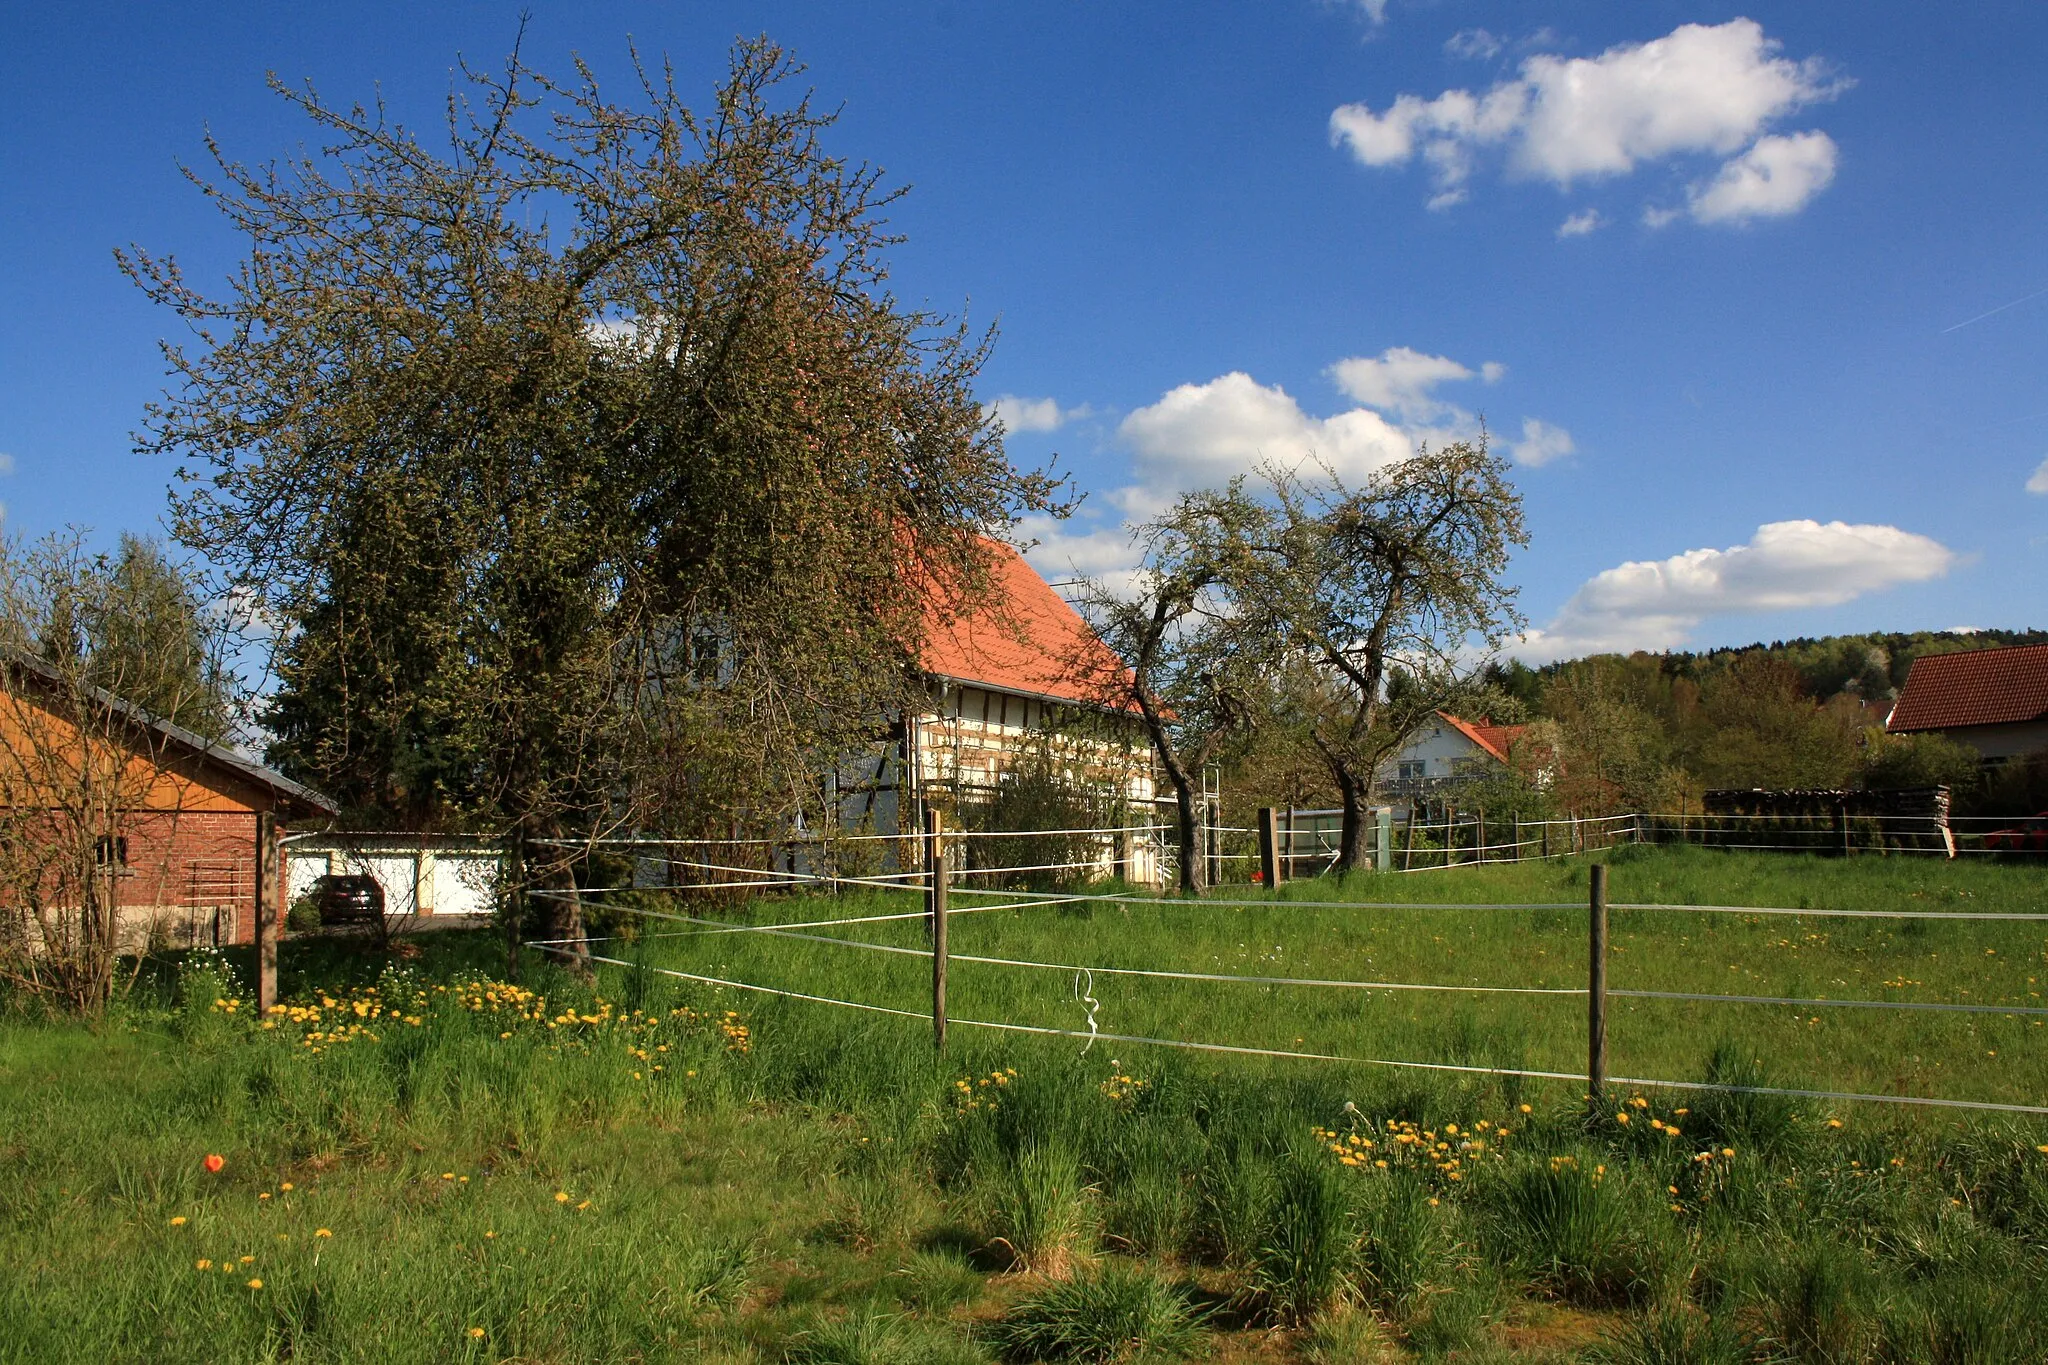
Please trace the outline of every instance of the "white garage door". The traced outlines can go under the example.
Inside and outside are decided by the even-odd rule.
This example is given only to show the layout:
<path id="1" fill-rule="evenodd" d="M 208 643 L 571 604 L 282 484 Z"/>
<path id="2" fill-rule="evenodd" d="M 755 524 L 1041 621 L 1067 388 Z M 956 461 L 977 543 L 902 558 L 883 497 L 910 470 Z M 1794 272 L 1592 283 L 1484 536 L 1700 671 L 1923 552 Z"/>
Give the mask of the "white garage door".
<path id="1" fill-rule="evenodd" d="M 492 855 L 436 853 L 432 867 L 431 904 L 436 915 L 488 915 L 493 912 L 499 861 Z"/>
<path id="2" fill-rule="evenodd" d="M 377 881 L 384 893 L 386 915 L 409 916 L 417 913 L 417 857 L 409 854 L 362 853 L 346 852 L 333 854 L 334 872 L 353 874 L 367 874 Z"/>
<path id="3" fill-rule="evenodd" d="M 327 852 L 303 853 L 294 851 L 288 854 L 288 902 L 294 902 L 309 892 L 314 880 L 330 871 L 330 856 Z"/>

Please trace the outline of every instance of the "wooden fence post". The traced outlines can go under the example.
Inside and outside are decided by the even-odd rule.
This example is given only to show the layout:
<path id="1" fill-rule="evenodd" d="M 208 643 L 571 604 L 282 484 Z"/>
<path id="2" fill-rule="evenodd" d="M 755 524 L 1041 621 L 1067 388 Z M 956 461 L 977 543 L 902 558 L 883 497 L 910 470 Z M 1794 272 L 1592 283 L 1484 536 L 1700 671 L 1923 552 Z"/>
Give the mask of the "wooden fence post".
<path id="1" fill-rule="evenodd" d="M 1263 807 L 1258 810 L 1258 831 L 1260 866 L 1262 879 L 1268 891 L 1277 889 L 1281 877 L 1279 860 L 1277 815 L 1273 807 Z"/>
<path id="2" fill-rule="evenodd" d="M 1411 798 L 1409 810 L 1409 816 L 1404 828 L 1404 847 L 1402 863 L 1402 870 L 1406 872 L 1412 870 L 1416 827 L 1419 810 L 1419 803 L 1417 799 Z"/>
<path id="3" fill-rule="evenodd" d="M 1376 870 L 1383 873 L 1391 870 L 1392 836 L 1392 808 L 1383 806 L 1376 812 Z"/>
<path id="4" fill-rule="evenodd" d="M 257 1012 L 259 1019 L 266 1019 L 277 1002 L 278 939 L 281 926 L 276 888 L 279 848 L 275 814 L 268 810 L 256 814 L 254 933 L 256 956 Z"/>
<path id="5" fill-rule="evenodd" d="M 948 957 L 947 930 L 948 916 L 947 893 L 947 872 L 942 834 L 942 817 L 937 809 L 927 808 L 925 826 L 928 883 L 927 904 L 933 948 L 932 967 L 932 1012 L 935 1048 L 943 1053 L 946 1041 L 947 1021 L 946 1004 Z"/>
<path id="6" fill-rule="evenodd" d="M 1608 868 L 1604 863 L 1590 866 L 1589 921 L 1588 1052 L 1588 1099 L 1589 1116 L 1601 1105 L 1608 1069 L 1608 1052 L 1606 1000 L 1608 937 L 1607 886 Z"/>
<path id="7" fill-rule="evenodd" d="M 1846 858 L 1852 854 L 1851 834 L 1846 813 L 1845 803 L 1839 799 L 1834 802 L 1832 814 L 1839 855 Z"/>

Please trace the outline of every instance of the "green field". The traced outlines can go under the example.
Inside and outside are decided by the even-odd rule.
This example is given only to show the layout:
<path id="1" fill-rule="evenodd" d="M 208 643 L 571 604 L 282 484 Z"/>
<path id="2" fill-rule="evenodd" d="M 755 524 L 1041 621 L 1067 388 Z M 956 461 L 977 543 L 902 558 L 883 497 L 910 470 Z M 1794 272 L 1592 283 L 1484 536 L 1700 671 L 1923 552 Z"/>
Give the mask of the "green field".
<path id="1" fill-rule="evenodd" d="M 491 934 L 436 933 L 395 969 L 339 940 L 286 944 L 287 1015 L 260 1026 L 230 965 L 192 961 L 93 1025 L 10 1015 L 0 1041 L 0 1360 L 652 1360 L 886 1362 L 1167 1357 L 1234 1360 L 2041 1361 L 2048 1275 L 2048 1122 L 2007 1114 L 1617 1086 L 1589 1125 L 1580 1084 L 1194 1051 L 955 1026 L 946 1056 L 934 1056 L 928 1022 L 693 984 L 650 970 L 604 967 L 591 987 L 527 957 L 518 989 Z M 1417 983 L 1577 987 L 1585 974 L 1585 865 L 1555 862 L 1297 885 L 1288 900 L 1457 901 L 1456 909 L 1095 903 L 956 916 L 952 952 L 1081 966 Z M 2048 1034 L 2028 1017 L 1614 999 L 1615 1074 L 2038 1104 L 2048 1097 Z M 2048 924 L 1932 919 L 1885 921 L 1613 910 L 1612 988 L 2038 1007 Z M 1585 1062 L 1583 997 L 1426 994 L 1114 976 L 1086 982 L 1101 1032 L 1291 1051 L 1576 1073 Z M 1867 910 L 2046 912 L 2035 866 L 1729 855 L 1678 848 L 1615 854 L 1613 901 Z M 616 915 L 599 950 L 635 963 L 916 1011 L 928 1007 L 926 958 Z M 1086 1031 L 1072 972 L 954 962 L 953 1015 Z M 768 899 L 716 912 L 726 927 L 902 911 L 910 895 Z M 817 931 L 914 949 L 915 921 Z"/>

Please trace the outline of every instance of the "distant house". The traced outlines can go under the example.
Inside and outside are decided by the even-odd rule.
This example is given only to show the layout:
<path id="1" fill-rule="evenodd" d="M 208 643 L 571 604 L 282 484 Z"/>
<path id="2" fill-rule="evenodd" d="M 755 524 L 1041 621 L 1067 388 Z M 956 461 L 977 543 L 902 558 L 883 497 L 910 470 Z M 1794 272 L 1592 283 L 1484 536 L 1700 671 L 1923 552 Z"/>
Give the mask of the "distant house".
<path id="1" fill-rule="evenodd" d="M 1513 747 L 1530 728 L 1525 725 L 1494 725 L 1487 716 L 1473 722 L 1440 710 L 1378 771 L 1377 789 L 1381 795 L 1400 803 L 1433 796 L 1459 784 L 1507 770 Z"/>
<path id="2" fill-rule="evenodd" d="M 81 894 L 72 847 L 90 848 L 94 878 L 117 909 L 121 951 L 134 951 L 152 942 L 174 946 L 221 945 L 253 941 L 260 813 L 272 814 L 280 831 L 290 822 L 325 821 L 337 812 L 330 799 L 230 749 L 96 688 L 83 687 L 35 657 L 10 650 L 0 662 L 0 848 L 8 865 L 7 897 L 44 902 L 40 914 L 75 915 Z"/>
<path id="3" fill-rule="evenodd" d="M 1913 662 L 1902 693 L 1885 727 L 1892 734 L 1938 733 L 1975 749 L 1988 762 L 1998 762 L 2048 748 L 2048 645 L 2033 645 L 1921 656 Z"/>
<path id="4" fill-rule="evenodd" d="M 846 825 L 871 827 L 878 833 L 908 833 L 921 827 L 923 809 L 931 805 L 952 812 L 992 794 L 1010 766 L 1033 745 L 1051 741 L 1069 777 L 1109 797 L 1122 798 L 1147 824 L 1157 797 L 1150 746 L 1134 712 L 1102 696 L 1098 681 L 1121 672 L 1124 665 L 1079 615 L 1012 547 L 993 541 L 992 599 L 977 611 L 950 617 L 936 602 L 928 608 L 925 639 L 917 662 L 925 704 L 897 720 L 886 744 L 840 777 L 840 805 Z"/>

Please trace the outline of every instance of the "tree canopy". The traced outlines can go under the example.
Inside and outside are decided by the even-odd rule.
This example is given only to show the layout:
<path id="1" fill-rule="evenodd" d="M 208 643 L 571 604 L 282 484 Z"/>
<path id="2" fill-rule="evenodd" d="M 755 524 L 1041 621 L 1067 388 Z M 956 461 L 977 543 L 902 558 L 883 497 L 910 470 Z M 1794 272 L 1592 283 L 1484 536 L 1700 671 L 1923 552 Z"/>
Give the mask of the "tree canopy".
<path id="1" fill-rule="evenodd" d="M 1011 466 L 971 390 L 992 339 L 889 294 L 885 210 L 899 192 L 823 146 L 832 120 L 788 88 L 800 69 L 769 41 L 738 44 L 728 77 L 702 112 L 687 106 L 669 74 L 638 63 L 630 102 L 614 101 L 586 64 L 558 83 L 513 56 L 495 74 L 465 70 L 439 138 L 272 81 L 325 141 L 292 161 L 249 167 L 209 142 L 215 168 L 198 182 L 248 243 L 224 295 L 203 294 L 168 258 L 130 249 L 121 262 L 143 290 L 192 324 L 194 339 L 166 347 L 176 386 L 149 417 L 145 447 L 184 461 L 174 529 L 280 621 L 275 759 L 378 821 L 490 823 L 545 837 L 738 818 L 801 801 L 818 756 L 861 732 L 900 697 L 934 582 L 966 602 L 987 582 L 985 534 L 1027 510 L 1057 510 L 1058 482 Z"/>

